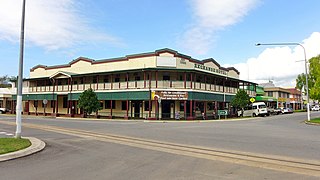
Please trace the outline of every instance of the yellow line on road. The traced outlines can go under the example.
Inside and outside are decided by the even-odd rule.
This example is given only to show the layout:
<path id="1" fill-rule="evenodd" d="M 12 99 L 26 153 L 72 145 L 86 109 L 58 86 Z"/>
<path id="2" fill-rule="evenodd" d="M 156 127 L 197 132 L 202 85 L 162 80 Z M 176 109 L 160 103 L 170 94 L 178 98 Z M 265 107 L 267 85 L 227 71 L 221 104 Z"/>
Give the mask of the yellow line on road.
<path id="1" fill-rule="evenodd" d="M 229 151 L 216 149 L 205 147 L 187 145 L 146 139 L 115 135 L 113 134 L 105 134 L 77 129 L 63 128 L 54 126 L 40 125 L 28 123 L 23 123 L 24 127 L 48 131 L 80 137 L 93 139 L 105 142 L 109 142 L 119 144 L 135 147 L 163 152 L 180 155 L 182 155 L 210 160 L 227 162 L 230 163 L 234 163 L 248 166 L 268 169 L 280 171 L 320 177 L 320 161 L 315 161 L 300 159 L 277 156 L 273 156 L 261 154 L 257 154 L 234 151 Z M 10 125 L 16 125 L 12 122 L 0 122 L 0 123 Z"/>

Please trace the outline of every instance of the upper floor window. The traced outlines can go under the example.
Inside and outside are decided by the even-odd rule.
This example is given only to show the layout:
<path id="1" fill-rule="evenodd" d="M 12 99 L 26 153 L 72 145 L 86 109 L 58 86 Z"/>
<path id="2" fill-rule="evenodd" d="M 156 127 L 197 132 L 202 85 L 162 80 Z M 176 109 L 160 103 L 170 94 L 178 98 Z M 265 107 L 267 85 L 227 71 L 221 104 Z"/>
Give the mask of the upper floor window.
<path id="1" fill-rule="evenodd" d="M 97 76 L 94 76 L 92 80 L 93 83 L 97 83 Z"/>
<path id="2" fill-rule="evenodd" d="M 140 81 L 141 80 L 140 76 L 135 76 L 135 81 Z"/>
<path id="3" fill-rule="evenodd" d="M 118 73 L 115 77 L 115 82 L 120 82 L 120 75 Z"/>
<path id="4" fill-rule="evenodd" d="M 170 80 L 170 76 L 168 75 L 163 75 L 163 80 Z"/>
<path id="5" fill-rule="evenodd" d="M 108 76 L 104 76 L 103 82 L 106 83 L 110 82 L 109 81 L 109 77 Z"/>

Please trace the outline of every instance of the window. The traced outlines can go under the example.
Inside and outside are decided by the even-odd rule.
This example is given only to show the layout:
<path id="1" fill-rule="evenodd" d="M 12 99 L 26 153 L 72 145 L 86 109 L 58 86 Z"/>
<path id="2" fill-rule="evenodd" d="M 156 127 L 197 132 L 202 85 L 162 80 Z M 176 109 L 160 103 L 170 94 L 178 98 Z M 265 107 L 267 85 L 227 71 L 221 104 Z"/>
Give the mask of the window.
<path id="1" fill-rule="evenodd" d="M 97 83 L 97 76 L 93 77 L 92 81 L 93 83 Z"/>
<path id="2" fill-rule="evenodd" d="M 208 110 L 214 110 L 215 108 L 215 103 L 214 102 L 210 103 L 210 102 L 206 105 L 208 105 Z"/>
<path id="3" fill-rule="evenodd" d="M 140 76 L 136 76 L 135 79 L 135 81 L 140 81 L 140 79 L 141 81 Z"/>
<path id="4" fill-rule="evenodd" d="M 191 81 L 191 74 L 187 74 L 187 81 Z"/>
<path id="5" fill-rule="evenodd" d="M 269 97 L 273 97 L 273 92 L 267 92 L 267 94 Z"/>
<path id="6" fill-rule="evenodd" d="M 168 75 L 164 75 L 163 78 L 163 80 L 170 80 L 170 76 Z"/>
<path id="7" fill-rule="evenodd" d="M 111 107 L 111 100 L 105 100 L 105 109 L 110 109 Z M 116 104 L 115 100 L 112 100 L 112 109 L 115 109 L 115 104 Z"/>
<path id="8" fill-rule="evenodd" d="M 121 101 L 122 109 L 123 110 L 127 110 L 127 101 Z"/>
<path id="9" fill-rule="evenodd" d="M 108 76 L 104 76 L 103 82 L 106 83 L 110 82 L 109 81 L 109 77 Z"/>
<path id="10" fill-rule="evenodd" d="M 37 109 L 38 105 L 38 100 L 35 100 L 34 103 L 34 107 L 36 107 Z"/>
<path id="11" fill-rule="evenodd" d="M 55 107 L 55 101 L 53 100 L 49 101 L 52 102 L 50 104 L 52 105 L 50 106 L 51 108 Z"/>
<path id="12" fill-rule="evenodd" d="M 147 111 L 149 111 L 149 101 L 145 101 L 145 106 L 144 110 Z M 152 111 L 152 104 L 151 102 L 150 111 Z"/>
<path id="13" fill-rule="evenodd" d="M 184 111 L 184 102 L 180 102 L 180 111 Z"/>
<path id="14" fill-rule="evenodd" d="M 120 75 L 118 73 L 115 77 L 115 82 L 120 82 Z"/>
<path id="15" fill-rule="evenodd" d="M 103 110 L 103 101 L 100 101 L 100 106 Z"/>
<path id="16" fill-rule="evenodd" d="M 63 97 L 63 108 L 67 108 L 68 106 L 68 97 Z"/>
<path id="17" fill-rule="evenodd" d="M 77 81 L 73 81 L 73 85 L 74 83 L 75 85 L 79 83 Z"/>

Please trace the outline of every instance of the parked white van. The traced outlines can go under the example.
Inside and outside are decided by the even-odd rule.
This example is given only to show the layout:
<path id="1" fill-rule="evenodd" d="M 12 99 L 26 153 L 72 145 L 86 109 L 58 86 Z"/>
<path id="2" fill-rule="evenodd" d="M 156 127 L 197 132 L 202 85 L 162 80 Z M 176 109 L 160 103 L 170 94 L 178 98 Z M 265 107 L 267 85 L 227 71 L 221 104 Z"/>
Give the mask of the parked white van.
<path id="1" fill-rule="evenodd" d="M 268 115 L 267 107 L 266 106 L 264 102 L 255 102 L 257 103 L 253 103 L 246 107 L 245 107 L 243 111 L 238 111 L 238 116 L 254 116 L 252 117 L 259 116 L 264 116 Z"/>

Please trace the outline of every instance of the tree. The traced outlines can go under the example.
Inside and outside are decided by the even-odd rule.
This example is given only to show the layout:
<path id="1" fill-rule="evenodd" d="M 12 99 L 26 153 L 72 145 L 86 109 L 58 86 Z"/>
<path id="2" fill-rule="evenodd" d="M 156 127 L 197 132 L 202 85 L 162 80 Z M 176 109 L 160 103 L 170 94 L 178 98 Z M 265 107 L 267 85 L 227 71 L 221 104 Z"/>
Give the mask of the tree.
<path id="1" fill-rule="evenodd" d="M 309 87 L 310 91 L 310 98 L 316 100 L 320 100 L 320 55 L 314 57 L 309 60 L 310 64 L 310 68 L 309 73 L 310 80 L 311 82 Z"/>
<path id="2" fill-rule="evenodd" d="M 96 94 L 90 87 L 87 91 L 86 89 L 83 93 L 82 92 L 79 98 L 78 104 L 78 108 L 82 108 L 84 110 L 84 114 L 87 115 L 91 114 L 92 112 L 96 112 L 101 109 L 100 102 L 99 102 Z"/>
<path id="3" fill-rule="evenodd" d="M 3 83 L 7 82 L 8 78 L 9 78 L 8 75 L 3 75 L 5 76 L 0 76 L 0 84 L 5 84 Z"/>
<path id="4" fill-rule="evenodd" d="M 10 79 L 11 78 L 7 75 L 3 75 L 5 76 L 0 76 L 0 88 L 10 88 L 11 86 L 12 85 L 8 83 Z"/>
<path id="5" fill-rule="evenodd" d="M 309 94 L 310 98 L 316 100 L 320 100 L 320 55 L 319 55 L 315 57 L 314 57 L 309 60 L 310 66 L 308 76 L 308 86 Z M 306 81 L 306 77 L 304 73 L 297 75 L 296 83 L 296 87 L 301 90 L 302 90 L 303 88 L 306 93 L 306 85 L 305 87 Z"/>
<path id="6" fill-rule="evenodd" d="M 303 74 L 299 74 L 297 77 L 296 82 L 296 88 L 300 90 L 301 92 L 303 88 L 306 93 L 305 81 L 306 83 L 306 78 L 304 73 L 301 73 Z"/>
<path id="7" fill-rule="evenodd" d="M 235 96 L 231 102 L 231 105 L 235 107 L 243 109 L 245 107 L 249 104 L 249 100 L 250 98 L 248 94 L 247 95 L 246 91 L 240 89 Z"/>

